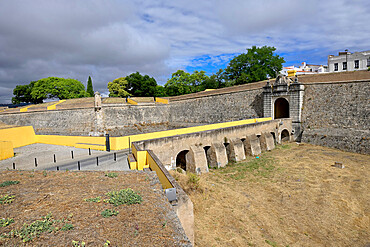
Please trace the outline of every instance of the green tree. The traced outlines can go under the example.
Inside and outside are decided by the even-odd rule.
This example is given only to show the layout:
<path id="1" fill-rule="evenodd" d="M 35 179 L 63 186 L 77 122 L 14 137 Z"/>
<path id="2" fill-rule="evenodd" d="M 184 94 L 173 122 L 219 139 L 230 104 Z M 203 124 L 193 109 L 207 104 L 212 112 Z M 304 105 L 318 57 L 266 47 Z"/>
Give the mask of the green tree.
<path id="1" fill-rule="evenodd" d="M 142 75 L 138 72 L 134 73 L 133 73 L 126 77 L 126 79 L 128 82 L 128 88 L 127 90 L 131 95 L 141 97 L 147 97 L 156 96 L 157 87 L 157 83 L 155 79 L 152 77 L 147 76 L 149 75 Z"/>
<path id="2" fill-rule="evenodd" d="M 174 96 L 179 95 L 188 94 L 192 92 L 190 82 L 190 74 L 182 70 L 179 70 L 172 74 L 172 76 L 167 82 L 164 87 L 165 87 L 166 94 L 169 96 Z"/>
<path id="3" fill-rule="evenodd" d="M 228 65 L 224 72 L 225 76 L 229 80 L 235 81 L 235 84 L 242 84 L 264 80 L 269 76 L 274 78 L 282 68 L 282 64 L 285 62 L 283 58 L 278 55 L 274 55 L 275 47 L 271 47 L 267 46 L 259 47 L 254 46 L 248 50 L 247 48 L 247 53 L 243 53 L 233 58 Z"/>
<path id="4" fill-rule="evenodd" d="M 32 98 L 41 101 L 48 98 L 68 99 L 75 98 L 87 97 L 89 95 L 85 91 L 85 87 L 80 81 L 73 79 L 69 79 L 54 77 L 50 77 L 41 79 L 36 82 L 33 87 L 31 93 Z"/>
<path id="5" fill-rule="evenodd" d="M 159 85 L 157 85 L 156 90 L 155 96 L 158 97 L 163 97 L 167 96 L 166 93 L 165 88 L 163 86 Z"/>
<path id="6" fill-rule="evenodd" d="M 125 77 L 122 77 L 115 79 L 111 82 L 108 82 L 109 97 L 125 97 L 130 96 L 132 95 L 125 90 L 127 90 L 128 82 Z"/>
<path id="7" fill-rule="evenodd" d="M 23 102 L 26 103 L 32 103 L 34 104 L 41 103 L 44 101 L 33 98 L 31 94 L 32 90 L 33 87 L 36 82 L 37 81 L 33 81 L 29 83 L 31 84 L 25 85 L 18 85 L 14 88 L 13 93 L 15 97 L 12 97 L 12 103 L 14 104 L 18 104 Z"/>
<path id="8" fill-rule="evenodd" d="M 89 96 L 92 97 L 94 96 L 94 92 L 92 82 L 90 75 L 88 79 L 86 91 Z"/>
<path id="9" fill-rule="evenodd" d="M 166 94 L 170 96 L 173 96 L 187 94 L 197 92 L 204 90 L 205 85 L 206 81 L 210 79 L 205 73 L 205 71 L 195 71 L 191 74 L 186 72 L 182 70 L 178 70 L 177 72 L 173 73 L 171 78 L 169 79 L 165 85 Z"/>

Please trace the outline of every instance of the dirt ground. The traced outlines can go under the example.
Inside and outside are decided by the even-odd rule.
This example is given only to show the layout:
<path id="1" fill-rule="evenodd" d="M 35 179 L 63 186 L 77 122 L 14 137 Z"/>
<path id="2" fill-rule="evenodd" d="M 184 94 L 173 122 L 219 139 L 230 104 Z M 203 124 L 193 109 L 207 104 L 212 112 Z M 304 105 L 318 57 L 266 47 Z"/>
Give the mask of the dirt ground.
<path id="1" fill-rule="evenodd" d="M 6 181 L 19 181 L 19 183 L 0 188 L 0 195 L 15 196 L 14 201 L 7 204 L 2 204 L 0 199 L 0 246 L 82 246 L 81 243 L 85 241 L 86 247 L 93 246 L 184 246 L 189 243 L 182 229 L 179 221 L 163 193 L 159 181 L 153 172 L 149 173 L 143 172 L 114 172 L 118 177 L 108 177 L 106 172 L 70 172 L 61 171 L 57 172 L 27 171 L 1 171 L 0 176 L 0 184 Z M 41 235 L 33 240 L 24 244 L 19 237 L 5 237 L 13 230 L 20 230 L 24 224 L 28 224 L 40 220 L 50 212 L 54 221 L 63 220 L 65 221 L 53 224 L 60 229 L 67 223 L 73 225 L 73 229 L 41 233 Z M 142 202 L 138 204 L 115 206 L 102 201 L 108 198 L 105 193 L 130 188 L 142 196 Z M 106 209 L 119 211 L 118 215 L 104 218 L 101 213 Z M 12 224 L 3 227 L 1 219 L 14 219 Z M 101 202 L 90 202 L 84 200 L 101 196 Z M 110 245 L 103 245 L 109 241 Z M 74 245 L 71 241 L 76 241 Z"/>
<path id="2" fill-rule="evenodd" d="M 202 174 L 198 183 L 194 177 L 191 183 L 188 176 L 175 172 L 174 175 L 190 196 L 194 204 L 195 226 L 195 246 L 202 246 L 334 246 L 370 246 L 370 202 L 369 173 L 370 156 L 344 152 L 334 149 L 306 144 L 289 143 L 278 147 L 272 151 L 263 153 L 258 159 L 250 157 L 247 161 L 230 165 L 225 168 L 212 170 L 207 174 Z M 346 167 L 342 169 L 331 166 L 336 162 L 340 162 Z"/>

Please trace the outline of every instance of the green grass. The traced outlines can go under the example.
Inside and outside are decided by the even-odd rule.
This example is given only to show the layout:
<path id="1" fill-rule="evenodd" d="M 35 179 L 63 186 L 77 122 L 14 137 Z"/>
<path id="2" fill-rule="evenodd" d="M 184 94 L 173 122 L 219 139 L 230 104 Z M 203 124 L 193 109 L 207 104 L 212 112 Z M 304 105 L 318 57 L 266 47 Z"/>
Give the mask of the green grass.
<path id="1" fill-rule="evenodd" d="M 242 180 L 246 178 L 251 175 L 258 177 L 268 178 L 276 169 L 274 165 L 274 160 L 266 154 L 259 156 L 259 158 L 254 158 L 249 161 L 245 162 L 239 162 L 230 164 L 227 166 L 220 169 L 219 173 L 229 175 L 229 178 L 236 180 Z"/>
<path id="2" fill-rule="evenodd" d="M 113 209 L 114 210 L 110 209 L 104 209 L 106 210 L 102 211 L 101 215 L 105 218 L 112 217 L 110 216 L 115 216 L 119 214 L 119 211 L 117 211 Z"/>
<path id="3" fill-rule="evenodd" d="M 143 199 L 142 199 L 141 195 L 134 191 L 130 188 L 126 188 L 128 189 L 123 189 L 119 191 L 114 191 L 108 192 L 106 195 L 110 198 L 106 200 L 105 201 L 116 206 L 124 204 L 129 204 L 127 205 L 135 204 L 139 204 L 141 203 Z"/>
<path id="4" fill-rule="evenodd" d="M 19 181 L 6 181 L 2 183 L 1 182 L 0 187 L 4 187 L 16 184 L 19 184 Z"/>
<path id="5" fill-rule="evenodd" d="M 278 246 L 276 242 L 268 240 L 265 240 L 266 243 L 274 247 L 277 247 Z"/>

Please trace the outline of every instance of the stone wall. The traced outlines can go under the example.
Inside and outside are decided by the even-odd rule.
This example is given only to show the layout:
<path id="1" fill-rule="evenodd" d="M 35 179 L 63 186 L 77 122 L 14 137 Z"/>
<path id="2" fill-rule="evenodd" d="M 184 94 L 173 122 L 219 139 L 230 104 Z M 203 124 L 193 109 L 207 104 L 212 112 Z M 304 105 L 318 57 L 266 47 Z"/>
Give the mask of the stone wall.
<path id="1" fill-rule="evenodd" d="M 215 123 L 239 120 L 253 118 L 263 117 L 263 103 L 262 88 L 256 89 L 246 91 L 209 96 L 172 102 L 170 105 L 169 120 L 172 123 L 182 122 L 189 123 Z"/>
<path id="2" fill-rule="evenodd" d="M 346 83 L 335 83 L 305 84 L 305 92 L 302 116 L 302 126 L 304 130 L 302 138 L 302 142 L 309 142 L 314 144 L 332 147 L 347 151 L 369 154 L 370 140 L 370 101 L 369 97 L 370 87 L 370 79 L 361 81 Z"/>
<path id="3" fill-rule="evenodd" d="M 27 126 L 33 126 L 35 133 L 40 134 L 59 134 L 63 133 L 63 135 L 85 135 L 90 132 L 94 130 L 96 122 L 94 108 L 85 108 L 83 109 L 59 110 L 50 111 L 28 112 L 21 113 L 3 114 L 0 115 L 0 121 L 10 125 Z"/>

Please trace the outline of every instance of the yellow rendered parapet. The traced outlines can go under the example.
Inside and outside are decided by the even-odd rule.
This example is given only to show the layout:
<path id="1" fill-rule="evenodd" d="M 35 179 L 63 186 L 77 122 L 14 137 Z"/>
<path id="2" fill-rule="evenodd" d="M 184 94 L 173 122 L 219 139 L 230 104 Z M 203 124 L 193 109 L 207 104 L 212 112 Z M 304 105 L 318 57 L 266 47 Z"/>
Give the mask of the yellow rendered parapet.
<path id="1" fill-rule="evenodd" d="M 158 103 L 167 104 L 169 104 L 169 100 L 167 99 L 159 98 L 157 96 L 155 101 Z"/>
<path id="2" fill-rule="evenodd" d="M 154 132 L 142 134 L 134 135 L 130 136 L 116 137 L 114 139 L 111 143 L 111 149 L 114 150 L 128 149 L 130 147 L 129 142 L 129 138 L 131 143 L 133 142 L 145 140 L 154 139 L 172 136 L 186 134 L 222 128 L 230 127 L 261 122 L 272 120 L 272 117 L 262 118 L 242 120 L 229 122 L 220 123 L 191 127 L 164 131 Z"/>
<path id="3" fill-rule="evenodd" d="M 1 160 L 13 157 L 14 156 L 14 152 L 12 142 L 8 141 L 0 141 L 0 160 Z"/>
<path id="4" fill-rule="evenodd" d="M 57 105 L 66 101 L 67 100 L 58 100 L 60 101 L 56 103 L 47 107 L 47 110 L 55 110 L 56 109 L 56 105 Z"/>
<path id="5" fill-rule="evenodd" d="M 27 109 L 31 107 L 35 105 L 30 105 L 28 106 L 27 106 L 23 108 L 20 109 L 20 112 L 26 112 L 29 110 Z"/>
<path id="6" fill-rule="evenodd" d="M 14 149 L 15 148 L 32 144 L 36 142 L 36 136 L 34 130 L 32 126 L 25 126 L 21 127 L 16 127 L 12 128 L 0 129 L 0 141 L 4 141 L 11 142 Z"/>
<path id="7" fill-rule="evenodd" d="M 135 101 L 129 98 L 127 98 L 127 103 L 134 105 L 135 105 L 139 104 Z"/>

